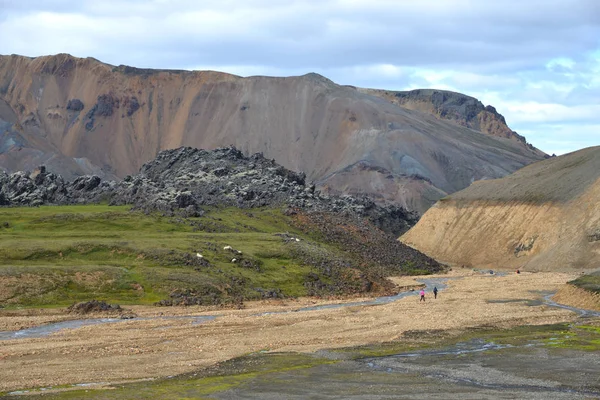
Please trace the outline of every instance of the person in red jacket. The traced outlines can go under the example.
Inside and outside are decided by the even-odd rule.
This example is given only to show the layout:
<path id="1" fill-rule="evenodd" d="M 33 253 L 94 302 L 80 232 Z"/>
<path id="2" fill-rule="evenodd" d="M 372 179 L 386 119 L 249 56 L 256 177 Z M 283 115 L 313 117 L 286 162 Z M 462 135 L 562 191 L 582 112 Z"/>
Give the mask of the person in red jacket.
<path id="1" fill-rule="evenodd" d="M 420 300 L 418 301 L 422 302 L 420 301 L 425 301 L 425 291 L 423 288 L 420 292 Z"/>

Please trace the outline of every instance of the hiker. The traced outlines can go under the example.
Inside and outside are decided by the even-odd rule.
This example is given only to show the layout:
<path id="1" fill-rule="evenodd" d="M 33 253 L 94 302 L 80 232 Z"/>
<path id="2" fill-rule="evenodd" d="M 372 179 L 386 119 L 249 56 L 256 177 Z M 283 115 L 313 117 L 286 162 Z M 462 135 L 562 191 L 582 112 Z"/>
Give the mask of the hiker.
<path id="1" fill-rule="evenodd" d="M 438 290 L 437 287 L 434 287 L 433 291 L 434 295 L 434 299 L 438 298 L 437 297 Z"/>
<path id="2" fill-rule="evenodd" d="M 420 292 L 420 298 L 419 302 L 424 301 L 425 301 L 425 291 L 423 288 Z"/>
<path id="3" fill-rule="evenodd" d="M 520 270 L 518 268 L 516 271 L 517 274 L 520 274 Z"/>

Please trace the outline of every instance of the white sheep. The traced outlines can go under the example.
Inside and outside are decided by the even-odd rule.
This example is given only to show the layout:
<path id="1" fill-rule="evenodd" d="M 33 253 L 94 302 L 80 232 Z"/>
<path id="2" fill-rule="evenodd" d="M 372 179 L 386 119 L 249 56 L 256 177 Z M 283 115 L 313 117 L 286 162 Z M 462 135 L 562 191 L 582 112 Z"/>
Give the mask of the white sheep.
<path id="1" fill-rule="evenodd" d="M 236 263 L 237 261 L 236 257 L 235 259 L 234 257 L 231 261 L 232 263 Z"/>
<path id="2" fill-rule="evenodd" d="M 301 240 L 299 238 L 295 238 L 295 241 L 298 242 Z"/>
<path id="3" fill-rule="evenodd" d="M 231 250 L 233 249 L 232 246 L 231 246 L 227 245 L 229 246 L 225 246 L 224 245 L 223 250 Z"/>
<path id="4" fill-rule="evenodd" d="M 198 258 L 203 258 L 203 255 L 199 253 L 196 254 Z"/>
<path id="5" fill-rule="evenodd" d="M 237 250 L 238 255 L 239 254 L 242 254 L 242 251 Z"/>

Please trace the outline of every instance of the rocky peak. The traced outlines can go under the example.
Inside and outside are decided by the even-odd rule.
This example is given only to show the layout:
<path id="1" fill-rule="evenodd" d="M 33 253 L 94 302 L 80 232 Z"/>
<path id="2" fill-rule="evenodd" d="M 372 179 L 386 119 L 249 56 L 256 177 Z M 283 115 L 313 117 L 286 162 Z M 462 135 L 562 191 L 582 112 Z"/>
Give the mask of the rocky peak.
<path id="1" fill-rule="evenodd" d="M 395 104 L 408 109 L 424 112 L 435 116 L 440 119 L 448 120 L 456 124 L 470 128 L 492 136 L 510 139 L 520 142 L 532 151 L 538 155 L 544 156 L 544 153 L 527 143 L 525 138 L 509 128 L 503 115 L 497 112 L 496 108 L 490 105 L 485 106 L 482 102 L 475 98 L 467 95 L 451 91 L 432 89 L 419 89 L 408 91 L 389 91 L 373 89 L 357 89 L 363 92 L 383 98 Z"/>

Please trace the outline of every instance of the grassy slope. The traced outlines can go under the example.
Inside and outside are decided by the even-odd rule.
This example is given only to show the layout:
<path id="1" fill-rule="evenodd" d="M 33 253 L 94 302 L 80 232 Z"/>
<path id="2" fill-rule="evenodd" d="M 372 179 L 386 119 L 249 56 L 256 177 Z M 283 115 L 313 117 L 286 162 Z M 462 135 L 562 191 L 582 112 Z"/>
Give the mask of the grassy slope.
<path id="1" fill-rule="evenodd" d="M 287 296 L 307 295 L 305 280 L 312 271 L 319 276 L 320 282 L 327 283 L 335 279 L 310 265 L 305 256 L 308 252 L 329 259 L 351 260 L 353 256 L 338 245 L 327 243 L 319 232 L 303 233 L 293 226 L 291 218 L 278 209 L 241 210 L 236 208 L 212 209 L 202 218 L 187 220 L 130 212 L 127 207 L 112 207 L 104 205 L 0 209 L 0 306 L 60 306 L 95 298 L 123 304 L 149 304 L 168 297 L 175 290 L 191 290 L 210 304 L 225 300 L 261 298 L 257 287 L 266 290 L 278 289 Z M 276 233 L 286 233 L 303 238 L 300 242 L 285 240 Z M 240 256 L 222 248 L 229 245 L 243 252 Z M 201 253 L 211 265 L 201 265 L 197 252 Z M 237 263 L 230 262 L 235 256 Z"/>
<path id="2" fill-rule="evenodd" d="M 465 189 L 451 195 L 443 200 L 470 201 L 527 202 L 536 204 L 540 203 L 553 202 L 565 203 L 578 197 L 583 193 L 600 178 L 600 146 L 595 146 L 557 157 L 553 157 L 527 166 L 501 179 L 483 180 L 479 181 Z"/>
<path id="3" fill-rule="evenodd" d="M 0 302 L 29 305 L 62 304 L 98 297 L 124 303 L 150 303 L 166 297 L 172 289 L 204 287 L 208 290 L 226 290 L 233 278 L 241 278 L 253 282 L 253 286 L 267 289 L 277 287 L 290 297 L 304 294 L 301 277 L 310 272 L 310 267 L 301 265 L 299 260 L 289 259 L 289 245 L 273 233 L 286 232 L 295 233 L 279 210 L 254 210 L 250 213 L 236 209 L 214 210 L 202 219 L 184 221 L 155 215 L 151 216 L 129 212 L 127 207 L 89 206 L 64 207 L 16 208 L 0 209 L 0 226 L 7 222 L 9 227 L 0 228 L 0 277 L 4 282 Z M 258 267 L 245 268 L 231 262 L 232 257 L 249 259 Z M 196 252 L 201 253 L 212 265 L 205 267 L 197 265 Z M 243 252 L 241 257 L 222 249 L 228 245 Z"/>
<path id="4" fill-rule="evenodd" d="M 568 282 L 576 286 L 594 293 L 600 294 L 600 271 L 596 271 L 587 275 L 582 276 L 570 282 Z"/>

